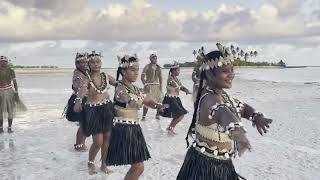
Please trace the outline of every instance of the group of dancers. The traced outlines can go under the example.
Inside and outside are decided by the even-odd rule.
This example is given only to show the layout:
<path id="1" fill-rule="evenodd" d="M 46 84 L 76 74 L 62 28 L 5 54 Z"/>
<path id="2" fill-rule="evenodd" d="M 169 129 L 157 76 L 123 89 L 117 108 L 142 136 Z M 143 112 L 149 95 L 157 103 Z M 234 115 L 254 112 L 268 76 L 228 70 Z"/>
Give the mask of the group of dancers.
<path id="1" fill-rule="evenodd" d="M 93 141 L 89 149 L 88 165 L 88 171 L 90 175 L 98 173 L 95 163 L 95 159 L 99 151 L 101 151 L 101 163 L 100 170 L 107 174 L 112 172 L 107 166 L 129 165 L 131 166 L 123 179 L 128 180 L 137 180 L 144 171 L 143 162 L 151 158 L 140 124 L 141 121 L 146 121 L 146 115 L 149 108 L 157 109 L 156 118 L 160 120 L 160 116 L 173 118 L 167 129 L 170 134 L 176 134 L 174 129 L 188 111 L 184 108 L 179 97 L 179 92 L 183 90 L 186 94 L 193 94 L 194 105 L 193 117 L 186 138 L 188 150 L 181 168 L 177 176 L 177 180 L 237 180 L 243 177 L 236 173 L 231 157 L 241 156 L 247 150 L 251 150 L 251 146 L 246 134 L 246 130 L 242 122 L 242 118 L 251 121 L 261 135 L 265 134 L 272 121 L 249 105 L 232 97 L 224 90 L 232 88 L 232 82 L 235 76 L 232 63 L 234 58 L 228 49 L 217 42 L 218 49 L 205 54 L 204 47 L 195 52 L 197 63 L 192 76 L 194 84 L 192 93 L 184 86 L 179 79 L 180 68 L 178 63 L 174 63 L 170 68 L 167 82 L 165 95 L 162 94 L 162 75 L 161 68 L 157 63 L 157 57 L 154 53 L 150 55 L 150 63 L 143 68 L 141 79 L 144 86 L 143 90 L 137 87 L 135 83 L 139 75 L 139 60 L 137 55 L 118 57 L 119 65 L 115 78 L 101 71 L 102 61 L 102 55 L 94 51 L 90 53 L 77 53 L 75 60 L 76 68 L 73 73 L 72 84 L 73 93 L 65 110 L 67 120 L 74 122 L 79 122 L 79 126 L 74 147 L 76 151 L 88 151 L 85 142 L 87 137 L 92 136 Z M 15 77 L 13 70 L 3 70 L 3 64 L 8 61 L 1 56 L 0 81 L 0 98 L 1 116 L 3 110 L 7 110 L 9 123 L 8 132 L 11 128 L 12 118 L 10 111 L 10 103 L 15 94 L 17 95 L 17 85 L 13 80 L 15 91 L 9 85 Z M 115 87 L 113 99 L 109 94 L 110 85 Z M 143 116 L 138 118 L 138 111 L 143 107 Z M 3 117 L 0 124 L 2 130 Z"/>

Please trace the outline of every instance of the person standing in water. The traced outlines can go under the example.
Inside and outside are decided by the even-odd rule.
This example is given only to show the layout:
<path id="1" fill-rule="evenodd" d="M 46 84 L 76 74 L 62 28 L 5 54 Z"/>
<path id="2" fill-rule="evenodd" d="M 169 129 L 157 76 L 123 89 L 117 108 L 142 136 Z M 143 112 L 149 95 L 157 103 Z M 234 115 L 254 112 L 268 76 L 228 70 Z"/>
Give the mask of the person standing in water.
<path id="1" fill-rule="evenodd" d="M 18 89 L 18 85 L 16 79 L 15 71 L 11 68 L 9 66 L 9 59 L 5 56 L 0 56 L 0 133 L 4 133 L 3 126 L 3 120 L 6 114 L 8 118 L 8 133 L 13 133 L 12 126 L 14 116 L 14 112 L 16 108 L 16 102 L 19 101 Z"/>
<path id="2" fill-rule="evenodd" d="M 100 53 L 98 54 L 94 51 L 88 55 L 88 61 L 89 71 L 87 74 L 88 79 L 89 79 L 88 83 L 82 86 L 81 90 L 86 91 L 87 100 L 82 108 L 83 97 L 76 98 L 75 111 L 77 112 L 81 112 L 83 107 L 85 116 L 84 120 L 80 124 L 85 134 L 88 136 L 92 135 L 93 142 L 89 150 L 88 169 L 90 175 L 98 173 L 95 167 L 95 158 L 98 152 L 101 150 L 101 165 L 100 170 L 107 174 L 111 173 L 112 171 L 108 169 L 105 162 L 108 151 L 109 144 L 111 136 L 112 123 L 114 115 L 114 108 L 109 95 L 108 90 L 111 85 L 115 86 L 116 82 L 114 78 L 101 71 L 102 57 Z"/>
<path id="3" fill-rule="evenodd" d="M 149 58 L 150 59 L 150 63 L 146 65 L 143 69 L 141 76 L 141 80 L 144 85 L 144 93 L 146 94 L 147 98 L 151 99 L 156 102 L 161 103 L 163 99 L 162 88 L 162 75 L 161 68 L 157 63 L 157 55 L 155 54 L 151 54 Z M 144 105 L 143 110 L 143 114 L 142 121 L 146 120 L 146 115 L 148 111 L 148 107 Z M 156 119 L 160 119 L 158 110 L 156 114 Z"/>
<path id="4" fill-rule="evenodd" d="M 184 115 L 188 113 L 188 112 L 183 106 L 180 98 L 179 95 L 180 90 L 185 92 L 187 95 L 192 93 L 184 86 L 183 86 L 178 77 L 180 73 L 180 68 L 178 62 L 174 62 L 174 63 L 170 68 L 169 75 L 167 81 L 167 92 L 164 99 L 162 103 L 164 104 L 168 104 L 170 108 L 166 108 L 163 112 L 160 113 L 161 116 L 169 118 L 173 118 L 167 129 L 168 133 L 172 135 L 175 135 L 174 129 L 177 124 L 183 119 Z"/>
<path id="5" fill-rule="evenodd" d="M 117 79 L 118 81 L 121 74 L 122 78 L 118 83 L 115 90 L 114 100 L 115 108 L 115 117 L 113 121 L 114 125 L 112 129 L 112 137 L 106 162 L 109 165 L 132 165 L 126 174 L 124 180 L 137 180 L 144 171 L 144 164 L 143 162 L 151 158 L 140 125 L 138 114 L 138 110 L 144 105 L 160 111 L 165 107 L 160 103 L 155 102 L 151 99 L 146 98 L 138 87 L 133 84 L 136 81 L 139 74 L 139 63 L 136 55 L 132 56 L 125 55 L 124 57 L 118 57 L 119 65 L 117 73 Z"/>
<path id="6" fill-rule="evenodd" d="M 257 128 L 260 134 L 266 133 L 272 120 L 264 117 L 264 115 L 256 111 L 250 106 L 239 101 L 231 97 L 225 90 L 232 88 L 232 82 L 235 76 L 232 63 L 233 61 L 227 47 L 217 44 L 219 51 L 213 51 L 205 55 L 203 53 L 203 59 L 201 67 L 200 84 L 195 107 L 193 118 L 186 137 L 187 146 L 189 146 L 188 136 L 195 138 L 193 144 L 188 150 L 185 159 L 176 180 L 210 180 L 214 179 L 237 180 L 242 177 L 236 172 L 231 158 L 237 154 L 241 155 L 247 150 L 251 150 L 251 146 L 246 134 L 246 130 L 243 123 L 241 122 L 241 118 L 245 118 L 251 121 Z M 202 83 L 206 80 L 206 84 Z"/>
<path id="7" fill-rule="evenodd" d="M 75 60 L 75 64 L 76 68 L 73 73 L 72 84 L 73 93 L 72 94 L 68 101 L 68 104 L 66 108 L 66 119 L 72 122 L 79 122 L 80 125 L 84 118 L 84 114 L 83 111 L 79 112 L 75 112 L 75 109 L 74 109 L 76 101 L 78 101 L 82 98 L 82 105 L 85 103 L 87 90 L 82 88 L 85 85 L 89 83 L 89 80 L 87 76 L 86 76 L 88 68 L 88 64 L 87 53 L 77 53 L 76 56 Z M 80 126 L 77 131 L 76 138 L 76 142 L 74 145 L 74 149 L 77 151 L 82 152 L 87 151 L 87 147 L 85 145 L 86 136 L 83 131 L 82 127 Z"/>

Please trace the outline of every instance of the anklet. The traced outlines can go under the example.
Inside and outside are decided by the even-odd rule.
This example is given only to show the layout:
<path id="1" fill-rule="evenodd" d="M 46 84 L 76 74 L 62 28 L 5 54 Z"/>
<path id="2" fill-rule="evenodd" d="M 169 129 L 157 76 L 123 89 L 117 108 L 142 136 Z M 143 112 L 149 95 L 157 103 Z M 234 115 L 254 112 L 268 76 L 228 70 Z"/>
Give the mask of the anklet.
<path id="1" fill-rule="evenodd" d="M 92 161 L 88 161 L 88 164 L 94 165 L 96 164 Z"/>

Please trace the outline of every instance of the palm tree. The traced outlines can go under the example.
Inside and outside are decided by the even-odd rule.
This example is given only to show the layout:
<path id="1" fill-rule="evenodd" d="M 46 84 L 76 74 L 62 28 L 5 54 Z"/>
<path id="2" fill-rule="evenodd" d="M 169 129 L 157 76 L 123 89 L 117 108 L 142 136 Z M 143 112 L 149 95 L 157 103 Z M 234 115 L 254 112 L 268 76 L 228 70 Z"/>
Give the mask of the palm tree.
<path id="1" fill-rule="evenodd" d="M 246 52 L 244 56 L 245 62 L 246 62 L 249 56 L 250 55 Z"/>
<path id="2" fill-rule="evenodd" d="M 250 51 L 250 55 L 251 57 L 255 54 L 254 53 L 253 51 Z"/>
<path id="3" fill-rule="evenodd" d="M 255 57 L 259 54 L 258 53 L 257 51 L 254 51 L 254 55 Z"/>
<path id="4" fill-rule="evenodd" d="M 244 51 L 242 49 L 240 52 L 240 56 L 243 57 L 244 55 Z"/>

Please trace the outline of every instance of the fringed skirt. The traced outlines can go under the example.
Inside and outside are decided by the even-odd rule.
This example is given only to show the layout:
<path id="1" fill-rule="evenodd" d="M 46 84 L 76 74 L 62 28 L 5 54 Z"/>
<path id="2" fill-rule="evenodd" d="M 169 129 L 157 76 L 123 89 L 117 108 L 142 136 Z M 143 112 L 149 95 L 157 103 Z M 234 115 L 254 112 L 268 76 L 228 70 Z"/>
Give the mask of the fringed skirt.
<path id="1" fill-rule="evenodd" d="M 96 105 L 85 104 L 84 107 L 84 115 L 85 117 L 81 123 L 80 121 L 80 125 L 84 132 L 87 136 L 94 135 L 111 131 L 114 115 L 114 107 L 112 102 L 111 101 L 107 101 L 107 102 Z"/>
<path id="2" fill-rule="evenodd" d="M 219 160 L 205 155 L 196 150 L 194 147 L 190 147 L 188 151 L 187 152 L 184 162 L 181 168 L 177 177 L 177 180 L 239 180 L 239 176 L 236 172 L 233 164 L 231 159 L 227 160 Z"/>
<path id="3" fill-rule="evenodd" d="M 15 98 L 14 90 L 11 87 L 10 89 L 0 90 L 0 117 L 4 118 L 3 117 L 5 114 L 5 116 L 8 115 L 8 119 L 13 119 L 14 114 L 16 105 Z"/>
<path id="4" fill-rule="evenodd" d="M 161 116 L 171 118 L 176 118 L 182 115 L 184 115 L 188 113 L 188 112 L 183 106 L 181 101 L 179 97 L 167 96 L 166 95 L 162 103 L 163 104 L 169 104 L 169 108 L 164 109 L 164 111 L 159 113 Z"/>
<path id="5" fill-rule="evenodd" d="M 108 150 L 108 153 L 106 161 L 107 165 L 116 165 L 114 166 L 122 165 L 126 165 L 138 163 L 145 161 L 151 158 L 143 135 L 142 130 L 139 124 L 130 124 L 116 123 L 112 130 L 112 136 Z"/>
<path id="6" fill-rule="evenodd" d="M 77 96 L 74 94 L 69 98 L 67 106 L 65 108 L 65 115 L 67 120 L 73 122 L 79 122 L 83 121 L 84 117 L 84 113 L 83 111 L 79 112 L 74 112 L 74 110 L 75 100 Z M 85 102 L 86 98 L 84 98 L 83 101 L 84 104 Z"/>
<path id="7" fill-rule="evenodd" d="M 161 103 L 163 100 L 163 94 L 161 90 L 160 85 L 146 85 L 144 88 L 144 93 L 146 94 L 146 98 L 153 100 L 154 102 Z"/>

